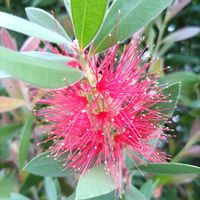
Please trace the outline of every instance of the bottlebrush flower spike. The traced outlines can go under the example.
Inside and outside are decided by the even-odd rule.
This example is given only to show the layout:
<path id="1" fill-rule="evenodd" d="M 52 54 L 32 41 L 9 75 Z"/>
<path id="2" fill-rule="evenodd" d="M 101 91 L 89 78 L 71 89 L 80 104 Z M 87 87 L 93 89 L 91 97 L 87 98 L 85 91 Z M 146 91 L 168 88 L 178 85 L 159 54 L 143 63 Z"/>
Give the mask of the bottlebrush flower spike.
<path id="1" fill-rule="evenodd" d="M 149 161 L 156 162 L 161 162 L 167 160 L 167 156 L 164 152 L 160 152 L 150 142 L 155 139 L 160 139 L 165 140 L 166 138 L 162 131 L 160 124 L 168 118 L 162 111 L 156 107 L 158 103 L 169 102 L 157 82 L 158 76 L 151 73 L 145 73 L 151 63 L 144 63 L 141 58 L 144 52 L 139 52 L 139 46 L 131 42 L 125 49 L 118 62 L 116 60 L 116 56 L 118 45 L 110 49 L 105 55 L 104 59 L 100 60 L 96 56 L 89 58 L 86 54 L 84 64 L 79 64 L 86 74 L 86 78 L 72 86 L 58 90 L 49 92 L 47 96 L 39 102 L 50 106 L 36 112 L 38 116 L 44 116 L 45 120 L 51 123 L 51 129 L 48 140 L 53 140 L 54 142 L 50 148 L 52 154 L 56 159 L 67 151 L 68 155 L 63 162 L 64 168 L 74 169 L 82 174 L 92 167 L 104 163 L 106 171 L 112 174 L 118 188 L 122 189 L 122 178 L 126 177 L 128 181 L 128 170 L 126 166 L 125 157 L 127 156 L 132 160 L 134 165 L 138 163 Z"/>

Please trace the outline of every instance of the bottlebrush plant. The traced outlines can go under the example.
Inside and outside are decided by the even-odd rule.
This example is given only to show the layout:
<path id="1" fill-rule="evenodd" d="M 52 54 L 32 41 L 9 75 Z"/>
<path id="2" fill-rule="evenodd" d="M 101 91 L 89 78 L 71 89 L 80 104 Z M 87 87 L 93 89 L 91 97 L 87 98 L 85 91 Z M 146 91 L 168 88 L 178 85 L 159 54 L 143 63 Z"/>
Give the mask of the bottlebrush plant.
<path id="1" fill-rule="evenodd" d="M 142 43 L 135 33 L 154 19 L 166 8 L 170 5 L 171 0 L 158 0 L 152 3 L 147 0 L 134 1 L 128 0 L 117 0 L 113 1 L 103 0 L 65 0 L 64 2 L 72 22 L 76 38 L 71 39 L 54 16 L 40 9 L 32 7 L 26 8 L 27 20 L 0 11 L 0 26 L 42 40 L 44 48 L 39 47 L 36 51 L 28 51 L 18 52 L 2 47 L 0 49 L 0 69 L 28 84 L 32 91 L 30 97 L 35 108 L 33 112 L 38 121 L 35 126 L 35 132 L 41 130 L 46 138 L 39 142 L 38 145 L 47 145 L 46 152 L 41 154 L 34 158 L 25 167 L 26 156 L 20 157 L 20 167 L 31 173 L 45 177 L 45 186 L 49 191 L 55 184 L 51 177 L 64 177 L 75 176 L 78 181 L 76 191 L 69 199 L 115 199 L 122 198 L 127 200 L 134 199 L 148 199 L 132 185 L 132 178 L 137 168 L 141 173 L 145 172 L 165 174 L 180 174 L 187 173 L 200 174 L 200 169 L 194 166 L 170 162 L 170 155 L 161 150 L 158 145 L 159 141 L 167 141 L 170 136 L 164 132 L 171 130 L 163 124 L 171 117 L 175 108 L 180 90 L 180 83 L 175 83 L 170 85 L 160 82 L 159 72 L 148 71 L 150 67 L 156 58 L 147 59 L 145 55 L 149 47 L 142 48 Z M 23 129 L 24 133 L 31 132 L 32 125 L 34 120 L 32 114 L 27 112 L 29 116 Z M 124 50 L 119 54 L 121 46 Z M 53 200 L 58 197 L 48 197 Z"/>

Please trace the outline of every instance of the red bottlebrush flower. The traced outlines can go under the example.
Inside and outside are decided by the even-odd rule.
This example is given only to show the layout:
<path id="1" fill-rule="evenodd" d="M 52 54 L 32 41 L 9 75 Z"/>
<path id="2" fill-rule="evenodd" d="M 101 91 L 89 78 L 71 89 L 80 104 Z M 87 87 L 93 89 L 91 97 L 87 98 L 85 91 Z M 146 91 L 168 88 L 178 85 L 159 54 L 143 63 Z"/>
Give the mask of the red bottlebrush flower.
<path id="1" fill-rule="evenodd" d="M 51 123 L 51 131 L 49 134 L 49 140 L 53 140 L 54 144 L 50 148 L 53 155 L 57 158 L 67 151 L 68 155 L 63 164 L 67 168 L 71 168 L 82 173 L 86 172 L 90 167 L 104 163 L 106 171 L 113 174 L 117 187 L 121 188 L 122 177 L 127 176 L 128 172 L 125 160 L 126 156 L 130 157 L 134 164 L 149 161 L 158 162 L 166 160 L 167 156 L 164 152 L 160 152 L 150 142 L 155 139 L 161 139 L 165 140 L 165 135 L 163 134 L 160 123 L 168 118 L 160 109 L 156 108 L 156 105 L 168 101 L 159 86 L 157 82 L 158 77 L 154 74 L 145 72 L 151 63 L 144 63 L 141 58 L 143 53 L 138 51 L 138 47 L 131 42 L 126 48 L 118 62 L 116 59 L 117 45 L 109 50 L 105 55 L 104 59 L 100 60 L 96 57 L 88 58 L 85 55 L 86 65 L 80 65 L 86 73 L 86 78 L 72 86 L 55 91 L 52 91 L 40 102 L 49 106 L 39 111 L 37 115 L 42 116 Z"/>

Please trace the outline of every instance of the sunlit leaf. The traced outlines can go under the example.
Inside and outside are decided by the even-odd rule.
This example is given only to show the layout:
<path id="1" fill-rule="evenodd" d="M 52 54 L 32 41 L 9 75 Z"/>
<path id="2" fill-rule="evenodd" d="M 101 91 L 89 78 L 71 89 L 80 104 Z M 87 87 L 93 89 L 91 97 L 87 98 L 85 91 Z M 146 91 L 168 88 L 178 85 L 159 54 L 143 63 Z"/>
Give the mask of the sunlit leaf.
<path id="1" fill-rule="evenodd" d="M 103 20 L 107 5 L 107 0 L 71 0 L 71 5 L 72 17 L 76 35 L 81 49 L 85 47 L 93 38 L 97 32 Z"/>

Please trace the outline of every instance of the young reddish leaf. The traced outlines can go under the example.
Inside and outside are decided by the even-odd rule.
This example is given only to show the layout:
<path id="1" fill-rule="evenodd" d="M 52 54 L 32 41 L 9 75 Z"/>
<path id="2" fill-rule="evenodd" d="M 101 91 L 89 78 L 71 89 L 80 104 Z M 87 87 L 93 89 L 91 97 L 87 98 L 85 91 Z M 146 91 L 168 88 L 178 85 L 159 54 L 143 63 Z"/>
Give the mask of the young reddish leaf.
<path id="1" fill-rule="evenodd" d="M 191 27 L 186 27 L 178 30 L 170 34 L 166 37 L 163 39 L 163 43 L 172 43 L 185 40 L 193 37 L 199 34 L 200 32 L 200 27 L 190 26 Z"/>
<path id="2" fill-rule="evenodd" d="M 25 101 L 20 99 L 11 98 L 11 97 L 0 96 L 0 113 L 11 111 L 15 109 L 25 105 Z"/>
<path id="3" fill-rule="evenodd" d="M 20 51 L 34 51 L 38 49 L 41 41 L 40 39 L 33 37 L 29 37 L 23 44 L 21 48 L 20 47 Z"/>
<path id="4" fill-rule="evenodd" d="M 191 3 L 191 0 L 183 0 L 179 1 L 180 0 L 174 2 L 174 3 L 169 10 L 167 14 L 168 21 L 169 20 L 171 19 L 175 16 L 183 9 L 190 3 Z"/>
<path id="5" fill-rule="evenodd" d="M 3 28 L 1 28 L 0 31 L 0 44 L 3 46 L 13 50 L 17 50 L 17 45 L 15 41 L 11 36 L 7 30 Z"/>

